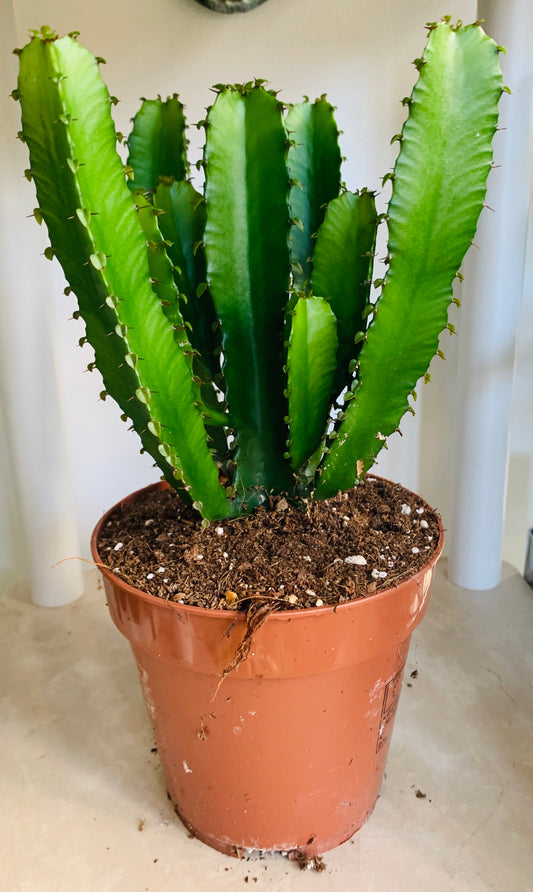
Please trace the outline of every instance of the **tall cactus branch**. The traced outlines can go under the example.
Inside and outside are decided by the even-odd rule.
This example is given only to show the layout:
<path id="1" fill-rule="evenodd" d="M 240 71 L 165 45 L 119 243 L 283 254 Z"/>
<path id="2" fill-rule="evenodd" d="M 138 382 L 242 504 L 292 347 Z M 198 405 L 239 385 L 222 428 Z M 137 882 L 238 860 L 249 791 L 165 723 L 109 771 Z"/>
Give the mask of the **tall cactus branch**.
<path id="1" fill-rule="evenodd" d="M 287 200 L 288 178 L 285 162 L 285 135 L 280 107 L 276 97 L 260 86 L 223 88 L 209 112 L 205 152 L 207 216 L 205 235 L 209 285 L 223 333 L 224 372 L 227 386 L 226 394 L 238 444 L 236 486 L 245 493 L 256 488 L 261 499 L 269 491 L 288 491 L 292 483 L 289 462 L 284 458 L 286 435 L 284 417 L 287 413 L 282 354 L 283 316 L 289 281 L 289 262 L 287 240 L 289 217 Z"/>
<path id="2" fill-rule="evenodd" d="M 176 345 L 173 326 L 162 311 L 160 301 L 151 286 L 146 243 L 116 149 L 116 134 L 110 112 L 110 98 L 93 56 L 69 37 L 58 40 L 36 35 L 21 53 L 18 91 L 22 102 L 24 135 L 30 149 L 31 171 L 36 187 L 41 213 L 47 225 L 54 250 L 79 301 L 80 312 L 106 388 L 128 416 L 158 464 L 187 487 L 194 501 L 202 503 L 207 516 L 225 516 L 229 505 L 214 462 L 209 453 L 204 424 L 197 408 L 190 367 L 185 352 Z"/>
<path id="3" fill-rule="evenodd" d="M 360 355 L 359 378 L 354 397 L 323 465 L 315 496 L 324 497 L 351 486 L 372 464 L 384 441 L 397 427 L 408 406 L 408 397 L 437 351 L 439 335 L 446 326 L 453 281 L 474 235 L 486 192 L 486 182 L 492 161 L 491 141 L 497 125 L 497 105 L 503 89 L 497 46 L 477 25 L 450 27 L 445 21 L 433 26 L 420 66 L 420 75 L 409 102 L 409 115 L 401 135 L 401 149 L 395 167 L 388 219 L 390 265 L 376 312 Z"/>

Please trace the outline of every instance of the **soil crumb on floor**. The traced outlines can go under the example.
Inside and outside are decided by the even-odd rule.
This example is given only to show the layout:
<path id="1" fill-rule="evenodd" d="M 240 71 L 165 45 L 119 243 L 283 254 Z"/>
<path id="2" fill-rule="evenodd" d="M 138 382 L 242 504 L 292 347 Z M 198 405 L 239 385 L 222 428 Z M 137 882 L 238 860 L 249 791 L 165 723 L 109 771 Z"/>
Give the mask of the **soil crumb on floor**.
<path id="1" fill-rule="evenodd" d="M 116 510 L 101 530 L 98 547 L 101 562 L 131 585 L 158 597 L 207 608 L 247 611 L 256 599 L 271 601 L 275 609 L 293 609 L 337 605 L 394 586 L 423 567 L 439 546 L 439 517 L 424 501 L 397 484 L 369 476 L 357 488 L 325 501 L 309 501 L 303 511 L 282 498 L 272 499 L 271 506 L 246 517 L 212 523 L 206 530 L 200 526 L 200 517 L 169 488 L 155 490 Z"/>

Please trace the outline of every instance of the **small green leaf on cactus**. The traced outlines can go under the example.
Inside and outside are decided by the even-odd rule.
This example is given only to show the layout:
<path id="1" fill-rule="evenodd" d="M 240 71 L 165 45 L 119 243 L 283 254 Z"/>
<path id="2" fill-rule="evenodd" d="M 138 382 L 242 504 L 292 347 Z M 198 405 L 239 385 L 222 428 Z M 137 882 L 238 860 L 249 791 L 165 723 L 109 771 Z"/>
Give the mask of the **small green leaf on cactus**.
<path id="1" fill-rule="evenodd" d="M 115 326 L 114 330 L 117 335 L 118 336 L 124 339 L 127 337 L 127 330 L 128 332 L 127 326 L 123 323 L 117 323 Z"/>
<path id="2" fill-rule="evenodd" d="M 151 394 L 149 388 L 145 386 L 141 386 L 135 390 L 135 395 L 138 400 L 145 405 L 149 405 Z"/>
<path id="3" fill-rule="evenodd" d="M 91 214 L 89 210 L 85 208 L 76 208 L 76 215 L 78 219 L 83 226 L 87 228 L 89 227 L 91 218 Z"/>
<path id="4" fill-rule="evenodd" d="M 101 251 L 97 251 L 90 255 L 89 260 L 90 264 L 97 270 L 101 271 L 106 268 L 107 262 L 107 258 L 105 254 Z"/>
<path id="5" fill-rule="evenodd" d="M 150 420 L 147 425 L 148 430 L 155 436 L 159 438 L 161 437 L 162 429 L 160 422 L 152 420 Z"/>

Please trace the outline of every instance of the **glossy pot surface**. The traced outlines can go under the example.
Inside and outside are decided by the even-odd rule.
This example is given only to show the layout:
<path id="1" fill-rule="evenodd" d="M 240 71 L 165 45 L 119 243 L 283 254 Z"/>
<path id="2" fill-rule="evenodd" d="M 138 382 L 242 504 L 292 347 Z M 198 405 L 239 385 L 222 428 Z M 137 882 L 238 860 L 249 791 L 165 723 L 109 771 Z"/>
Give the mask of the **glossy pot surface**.
<path id="1" fill-rule="evenodd" d="M 426 612 L 435 564 L 443 548 L 442 526 L 438 549 L 421 572 L 396 587 L 343 605 L 273 613 L 256 632 L 249 657 L 221 682 L 222 674 L 243 638 L 246 624 L 245 614 L 192 607 L 159 599 L 134 588 L 101 565 L 110 613 L 115 624 L 131 644 L 170 795 L 183 822 L 201 841 L 232 855 L 244 850 L 295 851 L 307 857 L 326 851 L 347 839 L 363 825 L 374 806 L 381 784 L 412 631 Z M 112 509 L 98 523 L 92 538 L 93 558 L 99 562 L 96 540 Z M 119 504 L 124 504 L 140 495 L 135 493 Z"/>

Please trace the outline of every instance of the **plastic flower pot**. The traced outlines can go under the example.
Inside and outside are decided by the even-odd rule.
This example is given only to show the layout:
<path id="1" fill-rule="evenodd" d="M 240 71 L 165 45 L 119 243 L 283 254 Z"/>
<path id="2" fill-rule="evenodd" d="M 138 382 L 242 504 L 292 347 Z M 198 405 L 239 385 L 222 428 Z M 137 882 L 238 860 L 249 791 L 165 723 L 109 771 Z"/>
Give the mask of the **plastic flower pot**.
<path id="1" fill-rule="evenodd" d="M 347 840 L 365 823 L 375 804 L 383 776 L 411 635 L 426 612 L 435 565 L 444 545 L 442 526 L 438 550 L 419 573 L 395 587 L 343 605 L 273 613 L 255 634 L 249 657 L 221 681 L 222 674 L 244 636 L 245 614 L 198 608 L 160 599 L 136 589 L 102 566 L 102 571 L 109 608 L 114 623 L 131 644 L 170 796 L 183 823 L 198 839 L 223 852 L 238 855 L 244 850 L 283 851 L 310 858 Z M 97 546 L 99 532 L 113 509 L 98 524 L 91 539 L 94 560 L 100 562 Z M 122 506 L 158 484 L 127 497 Z"/>

